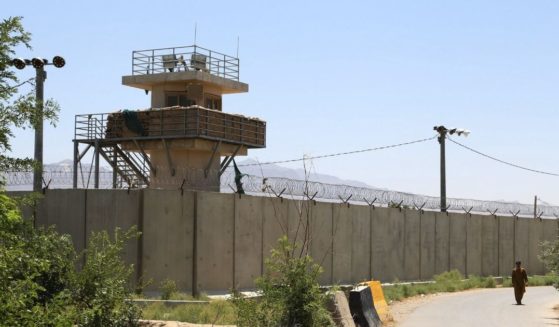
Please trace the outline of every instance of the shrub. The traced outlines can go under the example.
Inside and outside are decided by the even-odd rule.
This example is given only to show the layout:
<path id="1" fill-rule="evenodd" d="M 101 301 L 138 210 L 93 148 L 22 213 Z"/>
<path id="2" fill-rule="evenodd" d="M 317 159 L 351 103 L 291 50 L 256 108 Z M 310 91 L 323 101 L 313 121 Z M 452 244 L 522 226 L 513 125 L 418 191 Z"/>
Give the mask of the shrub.
<path id="1" fill-rule="evenodd" d="M 404 297 L 401 286 L 399 285 L 393 285 L 395 286 L 391 286 L 383 288 L 383 292 L 387 301 L 399 301 L 403 299 Z"/>
<path id="2" fill-rule="evenodd" d="M 559 278 L 559 240 L 556 240 L 552 242 L 547 241 L 543 242 L 540 246 L 541 248 L 541 252 L 538 258 L 543 261 L 545 266 L 551 272 L 549 273 Z M 559 289 L 559 284 L 556 279 L 553 285 Z"/>
<path id="3" fill-rule="evenodd" d="M 114 241 L 110 240 L 107 232 L 92 233 L 87 250 L 83 253 L 86 262 L 80 272 L 75 269 L 83 260 L 75 254 L 70 236 L 58 234 L 53 228 L 34 228 L 31 221 L 23 220 L 16 203 L 0 191 L 0 324 L 8 326 L 85 326 L 126 326 L 134 324 L 139 316 L 140 310 L 134 305 L 126 301 L 130 294 L 128 282 L 133 268 L 124 264 L 120 257 L 124 243 L 137 234 L 134 228 L 124 234 L 116 229 Z"/>
<path id="4" fill-rule="evenodd" d="M 177 295 L 177 286 L 174 280 L 166 279 L 161 282 L 160 290 L 161 292 L 161 299 L 164 300 L 168 300 L 172 298 L 176 293 Z"/>
<path id="5" fill-rule="evenodd" d="M 238 292 L 234 295 L 233 302 L 237 311 L 238 318 L 237 322 L 238 326 L 335 326 L 325 306 L 328 295 L 320 291 L 318 279 L 323 269 L 317 264 L 315 264 L 310 256 L 304 254 L 300 256 L 294 255 L 295 246 L 289 243 L 287 236 L 279 238 L 277 248 L 273 250 L 270 258 L 266 260 L 266 271 L 263 276 L 256 280 L 256 285 L 262 296 L 258 301 L 242 297 Z"/>
<path id="6" fill-rule="evenodd" d="M 495 279 L 491 276 L 484 278 L 482 282 L 481 287 L 486 288 L 495 288 L 496 286 L 496 284 Z"/>
<path id="7" fill-rule="evenodd" d="M 403 296 L 405 297 L 409 297 L 413 295 L 412 292 L 413 288 L 409 285 L 405 284 L 407 285 L 403 285 L 402 288 Z"/>
<path id="8" fill-rule="evenodd" d="M 35 325 L 33 326 L 50 325 L 55 321 L 59 325 L 67 325 L 71 323 L 71 310 L 65 309 L 69 293 L 67 289 L 74 267 L 73 262 L 75 255 L 70 238 L 55 232 L 52 228 L 34 230 L 32 223 L 23 219 L 15 202 L 4 194 L 0 193 L 0 322 L 8 326 Z"/>
<path id="9" fill-rule="evenodd" d="M 126 241 L 139 235 L 134 227 L 124 234 L 117 228 L 114 235 L 114 241 L 111 241 L 106 231 L 92 233 L 87 248 L 84 252 L 85 258 L 85 264 L 83 268 L 75 277 L 72 284 L 72 301 L 76 308 L 76 320 L 79 326 L 127 326 L 136 324 L 141 312 L 138 306 L 127 300 L 131 297 L 132 290 L 129 284 L 129 280 L 133 270 L 132 266 L 128 266 L 123 263 L 121 257 L 121 252 Z"/>
<path id="10" fill-rule="evenodd" d="M 236 309 L 230 301 L 220 300 L 210 301 L 210 304 L 189 304 L 173 306 L 166 306 L 165 304 L 161 303 L 150 304 L 142 310 L 142 317 L 145 319 L 160 320 L 172 320 L 200 324 L 226 324 L 230 325 L 235 323 L 237 319 L 236 313 Z"/>
<path id="11" fill-rule="evenodd" d="M 450 271 L 439 274 L 434 276 L 435 281 L 442 284 L 447 283 L 452 283 L 459 282 L 464 278 L 460 272 L 455 269 Z"/>
<path id="12" fill-rule="evenodd" d="M 551 273 L 548 274 L 543 276 L 529 276 L 529 279 L 528 284 L 531 286 L 549 286 L 554 285 L 558 282 L 559 277 Z"/>

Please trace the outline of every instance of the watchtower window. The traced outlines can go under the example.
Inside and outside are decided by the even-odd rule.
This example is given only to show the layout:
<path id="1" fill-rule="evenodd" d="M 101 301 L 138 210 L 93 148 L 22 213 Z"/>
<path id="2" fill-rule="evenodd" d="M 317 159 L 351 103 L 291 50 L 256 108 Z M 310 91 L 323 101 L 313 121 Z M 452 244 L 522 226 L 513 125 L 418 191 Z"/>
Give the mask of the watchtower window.
<path id="1" fill-rule="evenodd" d="M 196 104 L 196 101 L 189 99 L 186 95 L 170 94 L 166 96 L 166 105 L 167 107 L 176 106 L 188 107 Z"/>
<path id="2" fill-rule="evenodd" d="M 207 94 L 207 92 L 204 96 L 205 100 L 205 107 L 209 109 L 212 109 L 221 111 L 222 109 L 222 104 L 221 97 L 211 94 Z"/>

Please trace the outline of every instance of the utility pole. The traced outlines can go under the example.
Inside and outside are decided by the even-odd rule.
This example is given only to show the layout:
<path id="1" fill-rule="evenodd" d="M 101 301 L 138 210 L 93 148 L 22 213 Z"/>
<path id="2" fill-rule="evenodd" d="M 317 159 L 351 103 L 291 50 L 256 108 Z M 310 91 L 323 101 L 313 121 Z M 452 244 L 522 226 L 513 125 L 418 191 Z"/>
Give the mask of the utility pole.
<path id="1" fill-rule="evenodd" d="M 534 198 L 534 219 L 538 218 L 537 217 L 537 194 Z"/>
<path id="2" fill-rule="evenodd" d="M 42 188 L 43 158 L 43 112 L 44 90 L 44 82 L 46 79 L 46 72 L 42 66 L 37 68 L 36 69 L 36 76 L 35 80 L 36 84 L 36 113 L 34 125 L 35 131 L 34 156 L 35 164 L 36 166 L 34 170 L 33 181 L 33 192 L 41 192 Z"/>
<path id="3" fill-rule="evenodd" d="M 30 60 L 28 59 L 16 58 L 11 61 L 11 65 L 21 70 L 30 65 L 34 67 L 36 71 L 36 76 L 35 80 L 36 84 L 36 92 L 35 99 L 36 103 L 35 114 L 33 124 L 35 131 L 34 156 L 35 166 L 33 176 L 33 192 L 42 192 L 43 170 L 43 144 L 44 92 L 44 85 L 47 75 L 44 69 L 44 65 L 53 65 L 57 68 L 62 68 L 65 64 L 65 59 L 59 56 L 54 56 L 51 63 L 45 59 L 37 57 Z"/>
<path id="4" fill-rule="evenodd" d="M 446 174 L 445 151 L 445 145 L 446 135 L 448 130 L 443 126 L 437 126 L 433 128 L 439 133 L 438 141 L 440 145 L 440 208 L 441 212 L 446 212 L 447 208 L 446 201 Z"/>
<path id="5" fill-rule="evenodd" d="M 440 147 L 440 208 L 441 212 L 446 212 L 448 208 L 447 204 L 446 189 L 446 165 L 445 142 L 447 137 L 447 133 L 451 135 L 455 134 L 455 133 L 459 136 L 463 135 L 468 137 L 470 131 L 464 129 L 460 129 L 456 128 L 448 129 L 445 126 L 441 125 L 439 126 L 435 126 L 433 129 L 439 133 L 438 140 Z"/>

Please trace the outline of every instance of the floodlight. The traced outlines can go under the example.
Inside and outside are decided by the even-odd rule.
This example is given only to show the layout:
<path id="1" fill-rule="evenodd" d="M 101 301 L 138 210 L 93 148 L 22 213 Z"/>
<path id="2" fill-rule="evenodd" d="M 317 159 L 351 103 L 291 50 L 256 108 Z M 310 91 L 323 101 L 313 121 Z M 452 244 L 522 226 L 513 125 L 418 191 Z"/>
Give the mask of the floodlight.
<path id="1" fill-rule="evenodd" d="M 54 66 L 58 68 L 62 68 L 65 64 L 65 59 L 63 57 L 59 56 L 55 56 L 52 61 Z"/>
<path id="2" fill-rule="evenodd" d="M 37 69 L 42 68 L 45 64 L 45 60 L 44 60 L 41 58 L 37 57 L 32 59 L 32 63 L 33 67 Z"/>
<path id="3" fill-rule="evenodd" d="M 457 134 L 459 136 L 464 135 L 466 138 L 471 132 L 469 130 L 461 128 L 453 128 L 448 131 L 450 135 Z"/>
<path id="4" fill-rule="evenodd" d="M 12 60 L 12 65 L 16 67 L 17 69 L 21 70 L 25 68 L 26 64 L 26 63 L 23 59 L 19 58 L 17 58 Z"/>

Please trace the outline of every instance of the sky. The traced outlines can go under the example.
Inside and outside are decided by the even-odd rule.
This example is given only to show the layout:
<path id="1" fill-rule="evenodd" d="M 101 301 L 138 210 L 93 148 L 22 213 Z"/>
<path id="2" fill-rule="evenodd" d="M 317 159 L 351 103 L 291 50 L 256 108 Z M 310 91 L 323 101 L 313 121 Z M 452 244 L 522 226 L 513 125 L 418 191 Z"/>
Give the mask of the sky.
<path id="1" fill-rule="evenodd" d="M 45 127 L 44 163 L 51 163 L 72 158 L 73 123 L 76 114 L 147 108 L 150 100 L 143 91 L 121 85 L 121 76 L 131 74 L 131 52 L 135 50 L 190 45 L 194 43 L 195 24 L 197 45 L 235 56 L 239 38 L 240 80 L 250 85 L 249 93 L 223 96 L 223 111 L 261 118 L 267 122 L 267 149 L 250 151 L 249 157 L 264 162 L 356 150 L 405 142 L 434 136 L 433 125 L 471 129 L 470 137 L 455 139 L 468 146 L 501 159 L 534 169 L 559 173 L 559 158 L 557 128 L 559 121 L 559 26 L 557 1 L 273 1 L 27 1 L 4 7 L 0 18 L 22 15 L 25 28 L 32 33 L 32 50 L 17 49 L 22 58 L 63 56 L 68 64 L 62 70 L 49 66 L 44 96 L 55 98 L 61 106 L 60 120 L 56 128 Z M 362 181 L 373 186 L 408 192 L 439 196 L 439 146 L 436 140 L 415 145 L 312 161 L 314 172 Z M 533 202 L 535 194 L 544 201 L 559 205 L 558 177 L 533 173 L 500 164 L 448 143 L 447 148 L 447 193 L 448 197 Z M 12 155 L 33 157 L 33 130 L 18 130 L 12 142 Z M 35 70 L 28 68 L 17 74 L 22 79 L 33 77 Z M 302 168 L 301 162 L 284 166 Z"/>

